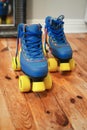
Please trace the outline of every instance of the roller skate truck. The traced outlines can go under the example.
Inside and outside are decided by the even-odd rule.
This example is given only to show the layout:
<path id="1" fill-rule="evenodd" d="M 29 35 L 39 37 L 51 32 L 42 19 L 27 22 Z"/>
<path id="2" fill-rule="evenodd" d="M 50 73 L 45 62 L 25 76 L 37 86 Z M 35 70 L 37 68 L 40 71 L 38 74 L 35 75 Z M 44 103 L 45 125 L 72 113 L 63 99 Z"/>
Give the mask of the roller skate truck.
<path id="1" fill-rule="evenodd" d="M 50 72 L 54 72 L 59 70 L 58 69 L 62 72 L 66 71 L 70 71 L 74 69 L 75 67 L 75 62 L 73 58 L 72 59 L 73 52 L 71 47 L 69 43 L 66 38 L 65 34 L 64 33 L 64 29 L 63 27 L 64 23 L 63 18 L 64 20 L 64 15 L 60 15 L 58 18 L 52 18 L 51 16 L 47 16 L 45 20 L 45 38 L 44 49 L 48 57 L 48 64 L 49 68 L 48 66 Z"/>
<path id="2" fill-rule="evenodd" d="M 30 92 L 28 91 L 38 92 L 45 91 L 47 89 L 51 89 L 52 85 L 52 82 L 50 74 L 48 72 L 48 63 L 43 51 L 42 44 L 42 33 L 41 28 L 43 27 L 39 24 L 34 24 L 30 25 L 21 23 L 18 25 L 18 29 L 17 44 L 15 57 L 12 58 L 12 66 L 13 70 L 22 70 L 25 75 L 19 76 L 19 90 L 22 92 Z"/>

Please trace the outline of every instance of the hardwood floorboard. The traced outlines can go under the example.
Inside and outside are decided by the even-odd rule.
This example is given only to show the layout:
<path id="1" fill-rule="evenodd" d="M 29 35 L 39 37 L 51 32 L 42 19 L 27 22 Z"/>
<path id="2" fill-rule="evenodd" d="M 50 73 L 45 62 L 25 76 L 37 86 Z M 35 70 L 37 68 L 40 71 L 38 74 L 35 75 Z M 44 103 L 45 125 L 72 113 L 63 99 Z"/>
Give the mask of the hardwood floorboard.
<path id="1" fill-rule="evenodd" d="M 76 67 L 72 72 L 62 73 L 61 72 L 51 73 L 51 76 L 53 81 L 53 85 L 51 90 L 40 93 L 35 93 L 31 92 L 27 93 L 20 93 L 19 89 L 18 88 L 18 77 L 24 73 L 17 71 L 19 72 L 14 72 L 12 69 L 11 62 L 12 58 L 15 54 L 16 44 L 16 39 L 14 38 L 0 38 L 0 67 L 1 65 L 0 74 L 0 130 L 87 130 L 87 34 L 66 34 L 67 39 L 70 43 L 71 46 L 73 50 L 73 56 L 76 62 Z"/>

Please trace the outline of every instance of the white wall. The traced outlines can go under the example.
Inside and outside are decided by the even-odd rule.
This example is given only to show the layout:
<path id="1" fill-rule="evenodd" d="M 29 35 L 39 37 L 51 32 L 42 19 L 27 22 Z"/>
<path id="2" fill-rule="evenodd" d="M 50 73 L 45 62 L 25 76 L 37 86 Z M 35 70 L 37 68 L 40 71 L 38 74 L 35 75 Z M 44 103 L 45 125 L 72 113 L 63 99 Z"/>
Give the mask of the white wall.
<path id="1" fill-rule="evenodd" d="M 27 0 L 27 19 L 42 19 L 46 17 L 48 15 L 50 15 L 56 17 L 61 14 L 63 14 L 67 17 L 65 18 L 75 19 L 79 19 L 84 18 L 86 5 L 87 0 Z"/>
<path id="2" fill-rule="evenodd" d="M 86 29 L 87 29 L 84 21 L 85 16 L 85 12 L 87 3 L 87 0 L 27 0 L 27 22 L 33 23 L 38 22 L 36 23 L 41 22 L 39 23 L 44 24 L 44 20 L 46 16 L 51 15 L 49 16 L 57 17 L 62 14 L 66 15 L 65 16 L 66 22 L 65 22 L 67 26 L 66 25 L 66 29 L 68 25 L 69 25 L 71 29 L 71 26 L 70 25 L 75 25 L 75 29 L 76 27 L 78 28 L 80 28 L 76 26 L 80 25 L 81 28 L 81 30 L 83 25 L 85 26 L 83 28 Z M 73 27 L 71 30 L 74 29 Z M 85 31 L 87 30 L 82 30 Z M 71 32 L 73 32 L 72 30 Z"/>

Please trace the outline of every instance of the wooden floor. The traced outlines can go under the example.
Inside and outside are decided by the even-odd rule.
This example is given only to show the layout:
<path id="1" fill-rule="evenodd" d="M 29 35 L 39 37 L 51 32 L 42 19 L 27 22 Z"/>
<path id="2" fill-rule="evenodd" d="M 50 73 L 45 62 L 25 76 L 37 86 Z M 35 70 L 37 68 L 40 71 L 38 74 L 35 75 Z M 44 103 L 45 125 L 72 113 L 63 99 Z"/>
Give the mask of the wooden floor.
<path id="1" fill-rule="evenodd" d="M 87 130 L 87 34 L 66 34 L 67 38 L 70 43 L 73 50 L 73 56 L 76 62 L 76 67 L 74 71 L 63 74 L 59 72 L 55 73 L 51 73 L 53 84 L 52 90 L 46 91 L 42 93 L 32 93 L 34 92 L 26 93 L 20 93 L 18 87 L 18 77 L 20 74 L 20 72 L 14 72 L 11 67 L 11 59 L 15 52 L 16 43 L 16 39 L 8 38 L 0 38 L 0 130 Z"/>

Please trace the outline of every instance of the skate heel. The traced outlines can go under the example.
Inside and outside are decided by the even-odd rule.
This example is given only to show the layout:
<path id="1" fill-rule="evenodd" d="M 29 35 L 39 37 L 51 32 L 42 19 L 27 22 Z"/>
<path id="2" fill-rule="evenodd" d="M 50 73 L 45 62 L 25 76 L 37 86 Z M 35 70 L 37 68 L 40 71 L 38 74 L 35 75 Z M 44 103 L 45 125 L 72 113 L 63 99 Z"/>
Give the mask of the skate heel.
<path id="1" fill-rule="evenodd" d="M 35 92 L 41 92 L 45 90 L 45 85 L 43 81 L 39 81 L 41 82 L 32 82 L 32 91 Z"/>

